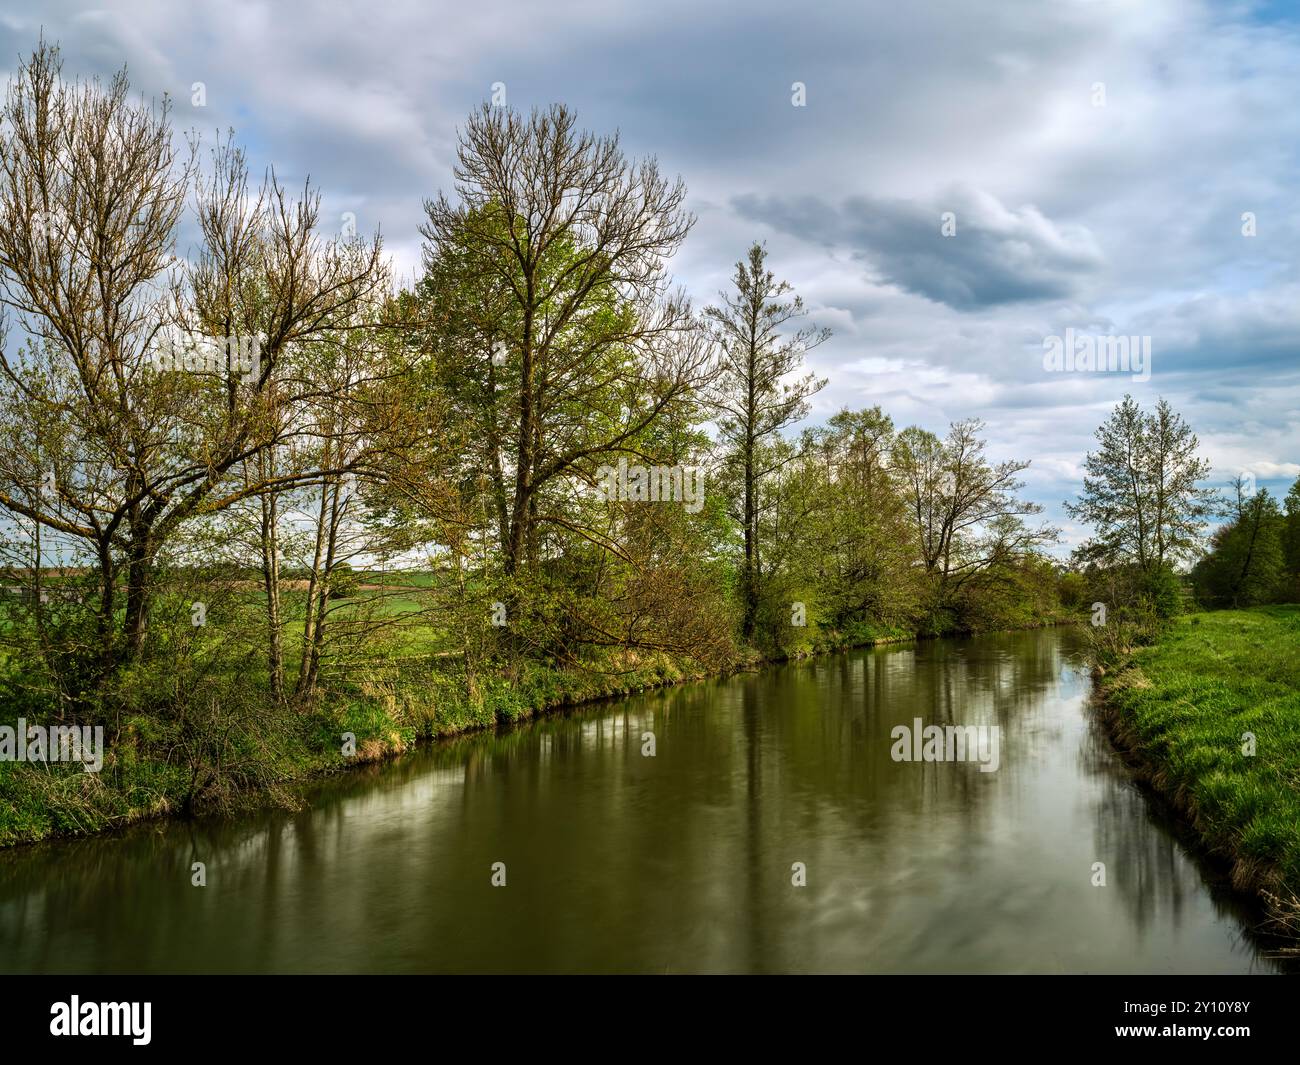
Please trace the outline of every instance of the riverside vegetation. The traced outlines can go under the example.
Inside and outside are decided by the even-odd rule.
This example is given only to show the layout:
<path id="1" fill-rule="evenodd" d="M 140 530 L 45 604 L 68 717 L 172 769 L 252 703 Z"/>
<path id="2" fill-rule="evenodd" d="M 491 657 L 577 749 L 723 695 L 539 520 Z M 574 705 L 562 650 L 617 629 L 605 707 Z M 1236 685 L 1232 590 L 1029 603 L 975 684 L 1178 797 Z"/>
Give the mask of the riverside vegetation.
<path id="1" fill-rule="evenodd" d="M 1137 649 L 1120 670 L 1102 679 L 1103 702 L 1119 744 L 1132 755 L 1140 774 L 1190 822 L 1210 853 L 1227 864 L 1234 887 L 1262 896 L 1282 929 L 1299 934 L 1297 891 L 1300 887 L 1300 653 L 1300 607 L 1289 605 L 1191 614 L 1177 619 L 1155 644 Z"/>
<path id="2" fill-rule="evenodd" d="M 1195 455 L 1195 439 L 1163 403 L 1148 416 L 1127 398 L 1098 432 L 1098 450 L 1087 457 L 1084 493 L 1071 512 L 1093 524 L 1098 534 L 1080 549 L 1080 556 L 1102 564 L 1087 567 L 1104 610 L 1090 628 L 1102 710 L 1113 737 L 1143 778 L 1194 828 L 1207 853 L 1228 866 L 1233 886 L 1261 897 L 1280 932 L 1300 935 L 1300 607 L 1288 605 L 1300 597 L 1300 481 L 1291 487 L 1283 513 L 1266 489 L 1256 492 L 1244 477 L 1235 478 L 1227 501 L 1197 485 L 1209 470 Z M 1206 518 L 1215 512 L 1226 519 L 1204 548 L 1201 532 Z M 1189 605 L 1246 608 L 1186 613 Z M 1193 563 L 1181 579 L 1169 563 Z"/>
<path id="3" fill-rule="evenodd" d="M 134 100 L 123 73 L 106 85 L 63 78 L 57 47 L 42 45 L 12 80 L 0 116 L 0 301 L 9 328 L 0 368 L 0 506 L 4 511 L 0 678 L 6 714 L 32 722 L 105 729 L 104 768 L 0 760 L 0 845 L 121 825 L 141 817 L 227 808 L 248 798 L 292 801 L 295 780 L 402 750 L 420 739 L 522 718 L 545 708 L 870 642 L 1087 619 L 1099 601 L 1111 614 L 1097 631 L 1099 659 L 1125 661 L 1197 592 L 1238 606 L 1294 595 L 1297 497 L 1284 514 L 1239 490 L 1236 513 L 1188 580 L 1216 503 L 1190 429 L 1163 401 L 1149 414 L 1126 398 L 1101 431 L 1075 515 L 1099 531 L 1065 566 L 1045 553 L 1058 535 L 1021 494 L 1028 459 L 992 460 L 978 419 L 959 420 L 942 435 L 896 424 L 880 407 L 840 411 L 820 426 L 798 431 L 823 380 L 804 370 L 807 354 L 829 340 L 755 243 L 714 305 L 696 309 L 673 285 L 666 264 L 691 231 L 684 184 L 624 155 L 616 137 L 586 133 L 563 105 L 525 115 L 489 106 L 470 114 L 459 136 L 454 188 L 425 202 L 423 273 L 410 287 L 394 286 L 379 237 L 327 230 L 316 189 L 291 193 L 272 171 L 258 184 L 233 140 L 177 142 L 166 105 Z M 702 490 L 689 501 L 649 489 L 646 478 Z"/>

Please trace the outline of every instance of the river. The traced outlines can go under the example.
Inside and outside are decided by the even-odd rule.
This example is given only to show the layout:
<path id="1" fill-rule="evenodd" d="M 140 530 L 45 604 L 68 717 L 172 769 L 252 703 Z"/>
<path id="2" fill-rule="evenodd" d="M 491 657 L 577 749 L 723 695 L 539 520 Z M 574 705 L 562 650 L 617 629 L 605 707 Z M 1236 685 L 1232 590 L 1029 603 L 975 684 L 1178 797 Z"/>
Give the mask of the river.
<path id="1" fill-rule="evenodd" d="M 1254 919 L 1183 847 L 1170 823 L 1137 788 L 1091 714 L 1080 632 L 1050 629 L 862 650 L 578 708 L 505 731 L 444 742 L 312 787 L 306 808 L 239 818 L 147 824 L 111 837 L 55 842 L 0 852 L 0 970 L 7 972 L 654 972 L 1263 973 L 1277 971 L 1249 930 Z M 894 761 L 891 729 L 922 723 L 997 726 L 997 769 L 983 772 L 978 762 Z M 206 886 L 192 886 L 196 861 L 205 865 Z"/>

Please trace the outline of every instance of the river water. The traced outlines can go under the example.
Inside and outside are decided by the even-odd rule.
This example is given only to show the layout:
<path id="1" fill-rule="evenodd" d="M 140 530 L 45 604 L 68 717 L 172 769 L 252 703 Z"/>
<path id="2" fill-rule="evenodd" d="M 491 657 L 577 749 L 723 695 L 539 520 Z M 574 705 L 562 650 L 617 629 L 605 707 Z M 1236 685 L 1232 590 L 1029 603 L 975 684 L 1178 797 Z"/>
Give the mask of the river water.
<path id="1" fill-rule="evenodd" d="M 877 648 L 596 704 L 500 733 L 467 736 L 337 778 L 311 790 L 308 808 L 235 819 L 146 825 L 114 836 L 0 851 L 0 972 L 1034 972 L 1274 972 L 1277 968 L 1249 931 L 1256 918 L 1214 883 L 1132 781 L 1090 713 L 1079 632 L 1051 629 Z M 997 769 L 986 773 L 976 761 L 895 761 L 891 729 L 922 724 L 997 726 Z M 194 862 L 206 867 L 206 887 L 192 886 Z"/>

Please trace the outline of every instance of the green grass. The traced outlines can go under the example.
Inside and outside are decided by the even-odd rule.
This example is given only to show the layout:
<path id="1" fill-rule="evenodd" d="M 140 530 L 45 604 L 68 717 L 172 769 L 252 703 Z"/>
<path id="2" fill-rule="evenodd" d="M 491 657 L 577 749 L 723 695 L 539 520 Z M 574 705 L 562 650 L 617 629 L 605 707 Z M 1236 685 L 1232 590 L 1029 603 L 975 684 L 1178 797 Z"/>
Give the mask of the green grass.
<path id="1" fill-rule="evenodd" d="M 1130 667 L 1102 681 L 1104 698 L 1116 716 L 1121 730 L 1151 770 L 1153 783 L 1188 813 L 1210 849 L 1233 860 L 1237 886 L 1273 891 L 1281 886 L 1300 893 L 1300 605 L 1195 614 L 1180 619 L 1155 645 L 1138 650 Z M 1244 753 L 1249 733 L 1254 735 L 1255 754 Z"/>

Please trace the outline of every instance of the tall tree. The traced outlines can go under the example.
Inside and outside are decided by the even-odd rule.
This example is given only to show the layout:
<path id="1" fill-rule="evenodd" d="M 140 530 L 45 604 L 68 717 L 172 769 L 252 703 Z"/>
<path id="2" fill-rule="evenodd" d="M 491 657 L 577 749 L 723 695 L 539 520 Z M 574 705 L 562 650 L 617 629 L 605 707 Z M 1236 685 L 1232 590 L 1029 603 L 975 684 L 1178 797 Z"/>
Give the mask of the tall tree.
<path id="1" fill-rule="evenodd" d="M 807 315 L 803 302 L 787 281 L 779 281 L 766 265 L 767 251 L 757 242 L 736 266 L 732 290 L 720 293 L 721 303 L 704 310 L 721 353 L 721 372 L 712 395 L 722 415 L 719 422 L 724 464 L 738 485 L 736 517 L 742 528 L 743 552 L 740 573 L 742 601 L 742 637 L 753 637 L 763 579 L 763 558 L 760 540 L 761 494 L 765 479 L 779 472 L 794 454 L 785 448 L 764 449 L 786 428 L 808 415 L 810 398 L 827 383 L 810 373 L 794 380 L 788 378 L 802 368 L 804 354 L 830 337 L 830 331 L 810 325 L 794 325 Z"/>
<path id="2" fill-rule="evenodd" d="M 485 386 L 466 401 L 479 404 L 480 440 L 489 453 L 484 474 L 493 485 L 504 571 L 508 579 L 537 568 L 542 526 L 565 523 L 562 503 L 572 498 L 572 478 L 591 479 L 596 466 L 609 462 L 707 376 L 709 359 L 687 300 L 670 290 L 665 260 L 679 248 L 694 220 L 682 207 L 686 188 L 663 177 L 653 159 L 632 163 L 622 153 L 617 135 L 602 137 L 579 131 L 574 113 L 560 104 L 527 116 L 486 105 L 471 116 L 460 137 L 455 172 L 457 203 L 443 196 L 426 203 L 426 266 L 442 322 L 451 329 L 439 357 L 463 343 L 455 358 Z"/>
<path id="3" fill-rule="evenodd" d="M 131 101 L 124 72 L 107 84 L 63 81 L 58 49 L 42 44 L 9 85 L 2 111 L 0 154 L 0 301 L 30 339 L 25 351 L 6 350 L 0 358 L 4 437 L 0 444 L 0 505 L 61 539 L 65 557 L 88 558 L 98 567 L 98 666 L 107 670 L 120 655 L 138 652 L 145 620 L 149 565 L 157 545 L 154 470 L 163 462 L 186 397 L 175 390 L 150 388 L 150 346 L 162 324 L 160 296 L 168 287 L 175 227 L 183 211 L 189 162 L 174 149 L 166 107 L 152 108 Z M 118 583 L 125 570 L 125 603 Z"/>
<path id="4" fill-rule="evenodd" d="M 1099 446 L 1084 459 L 1084 488 L 1077 502 L 1064 505 L 1069 516 L 1092 525 L 1095 534 L 1080 548 L 1081 559 L 1105 565 L 1132 564 L 1145 574 L 1196 557 L 1208 518 L 1217 511 L 1216 493 L 1199 485 L 1210 473 L 1210 463 L 1197 455 L 1198 439 L 1187 423 L 1161 398 L 1153 413 L 1144 413 L 1132 396 L 1126 396 L 1095 434 Z"/>

